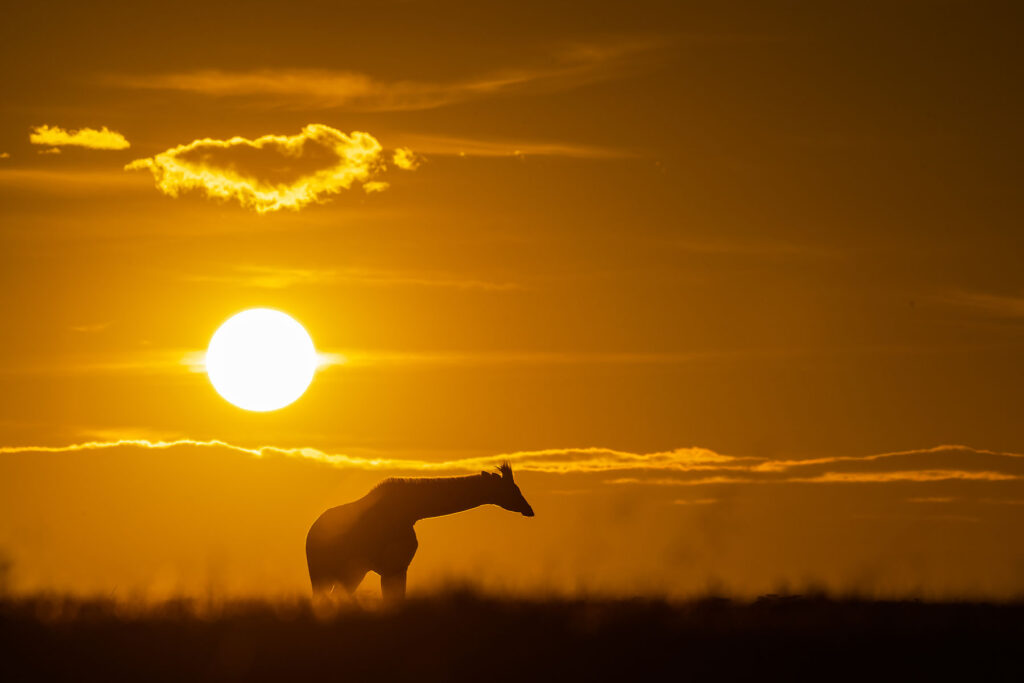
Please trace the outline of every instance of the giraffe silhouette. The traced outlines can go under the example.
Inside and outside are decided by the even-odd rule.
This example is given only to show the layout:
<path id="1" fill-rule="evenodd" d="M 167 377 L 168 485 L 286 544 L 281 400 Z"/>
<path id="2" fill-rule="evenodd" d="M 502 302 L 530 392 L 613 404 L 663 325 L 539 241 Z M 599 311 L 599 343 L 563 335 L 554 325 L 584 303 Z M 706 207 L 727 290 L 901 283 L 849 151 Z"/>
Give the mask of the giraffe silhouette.
<path id="1" fill-rule="evenodd" d="M 405 597 L 407 570 L 418 548 L 414 525 L 420 519 L 452 514 L 487 504 L 493 504 L 528 517 L 534 516 L 533 510 L 514 481 L 510 464 L 505 462 L 494 472 L 482 472 L 478 475 L 432 478 L 392 478 L 384 480 L 359 500 L 328 509 L 314 523 L 307 534 L 306 549 L 308 568 L 314 596 L 330 593 L 338 585 L 351 596 L 369 571 L 379 573 L 384 601 L 392 603 L 400 601 Z"/>

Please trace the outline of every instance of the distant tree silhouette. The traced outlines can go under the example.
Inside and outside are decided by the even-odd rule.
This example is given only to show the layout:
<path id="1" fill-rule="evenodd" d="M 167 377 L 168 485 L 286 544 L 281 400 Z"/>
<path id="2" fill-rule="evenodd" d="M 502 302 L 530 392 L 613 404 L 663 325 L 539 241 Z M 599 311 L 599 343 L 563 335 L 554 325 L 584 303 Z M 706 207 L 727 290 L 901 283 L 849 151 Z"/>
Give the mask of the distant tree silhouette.
<path id="1" fill-rule="evenodd" d="M 307 562 L 314 596 L 329 593 L 338 585 L 351 595 L 369 571 L 377 572 L 381 578 L 382 593 L 386 602 L 401 601 L 405 595 L 407 570 L 418 548 L 414 525 L 420 519 L 452 514 L 490 503 L 531 518 L 535 514 L 514 481 L 511 466 L 506 461 L 496 472 L 482 472 L 478 475 L 434 478 L 392 478 L 384 480 L 359 500 L 327 510 L 312 525 L 306 539 Z"/>

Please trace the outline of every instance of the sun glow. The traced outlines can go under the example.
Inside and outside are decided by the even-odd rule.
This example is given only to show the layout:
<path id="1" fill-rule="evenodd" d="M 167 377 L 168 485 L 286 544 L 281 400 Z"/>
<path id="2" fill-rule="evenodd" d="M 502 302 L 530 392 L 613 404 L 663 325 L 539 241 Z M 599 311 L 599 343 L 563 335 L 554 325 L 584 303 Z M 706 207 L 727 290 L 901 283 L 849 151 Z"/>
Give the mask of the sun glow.
<path id="1" fill-rule="evenodd" d="M 220 326 L 211 339 L 206 356 L 206 369 L 211 382 L 218 393 L 229 402 L 245 410 L 265 412 L 283 408 L 301 397 L 311 382 L 317 365 L 317 355 L 311 338 L 301 324 L 284 313 L 269 309 L 250 309 L 235 315 Z"/>

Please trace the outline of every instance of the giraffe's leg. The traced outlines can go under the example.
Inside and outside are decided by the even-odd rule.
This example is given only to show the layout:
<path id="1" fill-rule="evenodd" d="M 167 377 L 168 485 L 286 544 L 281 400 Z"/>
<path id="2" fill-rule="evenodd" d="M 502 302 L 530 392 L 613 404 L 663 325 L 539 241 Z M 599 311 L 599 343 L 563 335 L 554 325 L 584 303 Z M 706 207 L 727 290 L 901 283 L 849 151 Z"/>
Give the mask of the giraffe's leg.
<path id="1" fill-rule="evenodd" d="M 395 604 L 399 604 L 404 600 L 406 591 L 406 579 L 407 575 L 405 570 L 381 575 L 381 583 L 382 595 L 385 603 L 390 605 Z"/>
<path id="2" fill-rule="evenodd" d="M 335 590 L 336 584 L 332 581 L 324 580 L 314 582 L 312 588 L 311 606 L 314 614 L 320 618 L 328 618 L 335 613 L 337 606 L 337 596 L 339 591 Z"/>
<path id="3" fill-rule="evenodd" d="M 318 600 L 322 600 L 328 597 L 333 592 L 334 586 L 333 582 L 325 581 L 312 583 L 312 598 L 314 601 Z"/>
<path id="4" fill-rule="evenodd" d="M 361 608 L 362 606 L 357 598 L 356 592 L 365 575 L 365 571 L 352 570 L 346 574 L 341 581 L 340 585 L 343 590 L 338 590 L 338 594 L 343 594 L 347 597 L 350 604 L 357 608 Z"/>

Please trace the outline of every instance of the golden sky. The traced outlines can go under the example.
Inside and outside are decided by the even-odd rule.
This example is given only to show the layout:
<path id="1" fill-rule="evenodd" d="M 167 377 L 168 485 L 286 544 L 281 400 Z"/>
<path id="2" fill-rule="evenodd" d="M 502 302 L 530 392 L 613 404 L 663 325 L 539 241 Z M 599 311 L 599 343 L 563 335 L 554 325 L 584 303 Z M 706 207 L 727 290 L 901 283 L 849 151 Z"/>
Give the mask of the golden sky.
<path id="1" fill-rule="evenodd" d="M 7 8 L 0 30 L 0 311 L 0 549 L 12 562 L 10 584 L 20 590 L 302 592 L 307 587 L 301 541 L 319 511 L 357 497 L 384 475 L 465 473 L 509 459 L 538 516 L 528 521 L 491 508 L 422 523 L 410 586 L 469 579 L 496 588 L 688 593 L 715 587 L 746 593 L 812 584 L 843 590 L 1008 596 L 1022 593 L 1024 498 L 1024 292 L 1021 190 L 1022 51 L 1016 4 L 988 2 L 759 3 L 412 3 L 75 3 Z M 229 315 L 254 306 L 284 310 L 307 328 L 324 360 L 305 396 L 280 412 L 246 413 L 217 396 L 202 369 L 202 355 L 214 331 Z"/>

